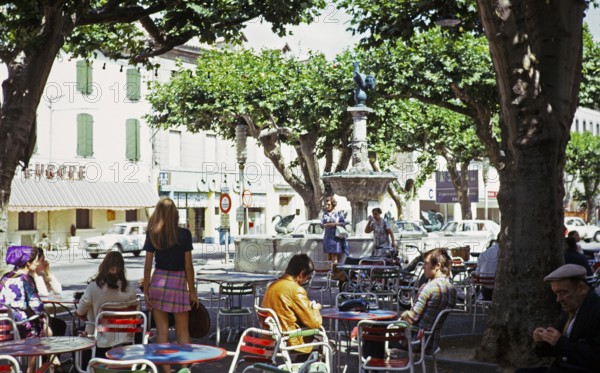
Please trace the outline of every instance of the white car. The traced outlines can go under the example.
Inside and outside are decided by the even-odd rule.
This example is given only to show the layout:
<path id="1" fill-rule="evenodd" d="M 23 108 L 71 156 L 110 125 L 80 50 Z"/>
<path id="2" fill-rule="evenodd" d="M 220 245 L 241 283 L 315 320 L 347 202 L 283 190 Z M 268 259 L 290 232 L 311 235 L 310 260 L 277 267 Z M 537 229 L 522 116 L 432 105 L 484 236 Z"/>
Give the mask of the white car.
<path id="1" fill-rule="evenodd" d="M 290 234 L 291 237 L 298 238 L 323 238 L 324 230 L 321 226 L 321 221 L 317 219 L 313 219 L 301 223 L 297 226 L 294 229 Z M 345 228 L 351 233 L 352 231 L 350 222 L 346 222 Z"/>
<path id="2" fill-rule="evenodd" d="M 582 240 L 589 242 L 593 239 L 598 242 L 600 242 L 600 227 L 593 225 L 589 225 L 584 222 L 584 220 L 578 217 L 564 217 L 564 224 L 568 232 L 576 231 L 579 235 Z"/>
<path id="3" fill-rule="evenodd" d="M 89 253 L 90 257 L 95 259 L 101 254 L 105 254 L 110 251 L 119 251 L 122 253 L 131 253 L 135 256 L 139 256 L 142 250 L 145 241 L 147 222 L 126 222 L 113 225 L 106 234 L 85 239 L 82 244 L 85 251 Z"/>
<path id="4" fill-rule="evenodd" d="M 429 235 L 432 236 L 485 236 L 490 240 L 496 239 L 497 236 L 500 231 L 500 226 L 492 220 L 482 220 L 475 219 L 471 220 L 465 220 L 446 222 L 439 232 L 430 232 Z"/>

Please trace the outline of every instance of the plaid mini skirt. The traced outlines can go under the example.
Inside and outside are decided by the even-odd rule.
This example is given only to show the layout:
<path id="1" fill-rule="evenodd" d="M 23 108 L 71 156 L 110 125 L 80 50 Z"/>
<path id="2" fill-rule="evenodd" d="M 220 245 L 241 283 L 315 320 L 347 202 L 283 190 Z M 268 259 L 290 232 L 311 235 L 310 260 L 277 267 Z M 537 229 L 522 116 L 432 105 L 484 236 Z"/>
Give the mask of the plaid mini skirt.
<path id="1" fill-rule="evenodd" d="M 150 282 L 148 296 L 153 308 L 158 310 L 171 313 L 186 312 L 191 310 L 189 295 L 186 278 L 185 271 L 171 271 L 155 269 Z"/>

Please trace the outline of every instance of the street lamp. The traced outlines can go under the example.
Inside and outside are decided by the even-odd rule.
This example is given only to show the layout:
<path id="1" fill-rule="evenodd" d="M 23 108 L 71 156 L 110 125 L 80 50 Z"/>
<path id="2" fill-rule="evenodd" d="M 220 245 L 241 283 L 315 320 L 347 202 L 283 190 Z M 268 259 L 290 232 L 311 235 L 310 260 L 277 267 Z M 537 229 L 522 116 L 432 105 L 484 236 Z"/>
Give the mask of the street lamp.
<path id="1" fill-rule="evenodd" d="M 236 143 L 236 147 L 237 161 L 239 166 L 240 194 L 240 205 L 243 209 L 244 213 L 243 224 L 243 233 L 246 234 L 248 233 L 248 224 L 247 209 L 242 205 L 244 204 L 243 197 L 245 189 L 244 171 L 245 165 L 247 158 L 247 131 L 248 127 L 244 123 L 240 121 L 235 127 Z"/>

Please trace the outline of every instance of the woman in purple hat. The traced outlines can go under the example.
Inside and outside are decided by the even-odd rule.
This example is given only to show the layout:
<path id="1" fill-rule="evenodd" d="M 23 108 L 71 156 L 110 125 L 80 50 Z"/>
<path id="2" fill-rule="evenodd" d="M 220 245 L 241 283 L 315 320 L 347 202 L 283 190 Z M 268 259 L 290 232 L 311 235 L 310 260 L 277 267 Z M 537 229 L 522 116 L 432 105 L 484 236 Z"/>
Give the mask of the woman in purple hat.
<path id="1" fill-rule="evenodd" d="M 18 323 L 18 329 L 21 338 L 39 337 L 44 335 L 45 327 L 42 318 L 31 318 L 31 312 L 35 315 L 39 315 L 44 312 L 44 305 L 39 296 L 34 280 L 30 274 L 35 272 L 39 263 L 40 253 L 39 249 L 26 246 L 12 246 L 7 249 L 6 260 L 7 264 L 15 266 L 13 270 L 5 274 L 0 280 L 0 302 L 3 306 L 7 306 L 12 314 L 12 318 Z M 29 359 L 27 372 L 34 372 L 36 359 Z"/>

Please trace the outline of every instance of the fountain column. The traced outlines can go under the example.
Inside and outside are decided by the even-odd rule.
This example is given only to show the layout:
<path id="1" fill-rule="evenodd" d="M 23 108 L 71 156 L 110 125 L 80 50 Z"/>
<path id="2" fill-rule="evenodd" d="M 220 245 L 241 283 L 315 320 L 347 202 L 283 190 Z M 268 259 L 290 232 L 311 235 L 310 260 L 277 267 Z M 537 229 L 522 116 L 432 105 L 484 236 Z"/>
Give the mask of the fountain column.
<path id="1" fill-rule="evenodd" d="M 356 229 L 356 223 L 367 219 L 368 213 L 367 209 L 369 200 L 377 200 L 381 194 L 385 192 L 389 183 L 396 179 L 395 174 L 388 172 L 374 172 L 369 162 L 368 155 L 367 130 L 367 115 L 374 110 L 364 105 L 367 97 L 365 90 L 374 88 L 375 82 L 374 77 L 362 75 L 358 70 L 358 63 L 354 63 L 354 80 L 357 86 L 354 97 L 357 105 L 347 108 L 353 119 L 353 132 L 351 145 L 352 149 L 352 167 L 347 171 L 324 174 L 321 179 L 331 185 L 333 192 L 348 199 L 351 205 L 353 229 Z"/>

